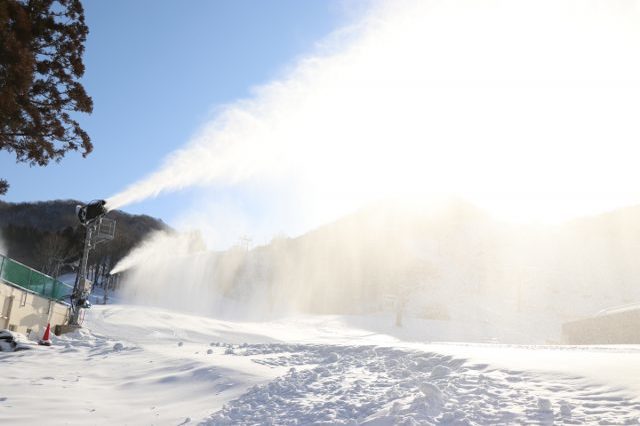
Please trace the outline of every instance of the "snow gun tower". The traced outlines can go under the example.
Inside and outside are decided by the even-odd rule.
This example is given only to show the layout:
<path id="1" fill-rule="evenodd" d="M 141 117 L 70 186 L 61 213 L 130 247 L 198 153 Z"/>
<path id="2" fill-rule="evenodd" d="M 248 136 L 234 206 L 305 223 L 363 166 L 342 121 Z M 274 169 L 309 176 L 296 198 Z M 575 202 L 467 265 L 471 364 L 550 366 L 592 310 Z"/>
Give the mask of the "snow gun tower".
<path id="1" fill-rule="evenodd" d="M 71 313 L 69 325 L 74 326 L 79 326 L 80 312 L 81 309 L 90 307 L 89 298 L 93 283 L 87 279 L 87 268 L 89 253 L 96 245 L 114 239 L 116 221 L 105 217 L 107 212 L 105 200 L 95 200 L 83 206 L 79 205 L 76 208 L 76 213 L 80 222 L 86 229 L 85 242 L 80 265 L 74 288 L 71 297 Z"/>

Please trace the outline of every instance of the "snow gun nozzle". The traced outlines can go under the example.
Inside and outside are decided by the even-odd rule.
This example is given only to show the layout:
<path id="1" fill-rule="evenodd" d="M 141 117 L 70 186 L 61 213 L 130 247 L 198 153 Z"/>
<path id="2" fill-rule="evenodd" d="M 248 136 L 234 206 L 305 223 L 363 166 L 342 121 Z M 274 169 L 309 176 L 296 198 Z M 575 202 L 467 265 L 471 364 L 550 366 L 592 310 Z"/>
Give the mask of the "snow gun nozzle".
<path id="1" fill-rule="evenodd" d="M 76 213 L 80 222 L 84 225 L 89 224 L 102 217 L 108 212 L 105 200 L 94 200 L 84 205 L 80 205 L 76 206 Z"/>

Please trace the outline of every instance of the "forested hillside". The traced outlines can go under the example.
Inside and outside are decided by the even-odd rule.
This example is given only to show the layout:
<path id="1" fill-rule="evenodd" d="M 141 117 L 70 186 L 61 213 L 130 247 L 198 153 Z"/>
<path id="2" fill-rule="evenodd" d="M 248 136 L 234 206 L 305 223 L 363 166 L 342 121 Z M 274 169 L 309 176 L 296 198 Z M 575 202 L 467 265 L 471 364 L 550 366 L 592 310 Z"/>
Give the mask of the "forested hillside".
<path id="1" fill-rule="evenodd" d="M 52 275 L 72 271 L 80 256 L 84 240 L 85 230 L 76 217 L 75 206 L 82 203 L 75 200 L 56 200 L 30 203 L 14 203 L 0 202 L 0 237 L 9 256 L 27 265 Z M 160 220 L 144 215 L 133 215 L 117 210 L 107 213 L 108 217 L 116 220 L 116 231 L 114 240 L 100 245 L 93 251 L 90 260 L 90 267 L 96 273 L 107 273 L 114 264 L 123 257 L 151 231 L 171 229 Z"/>

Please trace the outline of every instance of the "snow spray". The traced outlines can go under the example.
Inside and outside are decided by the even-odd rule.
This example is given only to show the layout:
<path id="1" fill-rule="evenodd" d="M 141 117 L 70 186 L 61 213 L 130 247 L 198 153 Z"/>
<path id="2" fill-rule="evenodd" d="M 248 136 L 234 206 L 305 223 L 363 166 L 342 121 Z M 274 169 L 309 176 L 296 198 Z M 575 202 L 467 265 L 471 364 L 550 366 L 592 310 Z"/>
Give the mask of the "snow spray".
<path id="1" fill-rule="evenodd" d="M 499 194 L 521 194 L 522 212 L 507 212 L 542 219 L 551 214 L 574 215 L 594 206 L 581 205 L 582 211 L 544 213 L 550 198 L 543 195 L 603 191 L 613 182 L 622 194 L 635 186 L 625 173 L 636 170 L 632 155 L 625 155 L 639 132 L 632 119 L 639 88 L 634 85 L 640 70 L 638 13 L 629 2 L 516 1 L 505 4 L 468 1 L 451 4 L 433 1 L 402 1 L 377 4 L 347 28 L 339 30 L 322 42 L 314 52 L 297 60 L 282 76 L 255 89 L 253 97 L 227 105 L 195 134 L 189 144 L 169 155 L 159 169 L 108 199 L 110 208 L 118 208 L 153 196 L 190 187 L 275 186 L 279 192 L 293 192 L 316 210 L 321 206 L 332 211 L 324 219 L 349 211 L 368 201 L 391 195 L 423 196 L 434 192 L 466 196 L 490 208 Z M 611 159 L 617 166 L 603 173 L 592 173 L 594 167 L 601 169 Z M 619 201 L 598 199 L 601 209 Z M 580 161 L 575 161 L 576 149 L 580 149 Z"/>
<path id="2" fill-rule="evenodd" d="M 640 131 L 637 126 L 640 66 L 640 15 L 631 2 L 559 1 L 469 2 L 405 1 L 376 3 L 369 11 L 319 44 L 315 51 L 298 59 L 278 78 L 255 89 L 253 96 L 226 106 L 181 149 L 168 156 L 158 170 L 108 199 L 109 208 L 119 208 L 160 194 L 195 186 L 203 188 L 203 206 L 222 188 L 269 194 L 261 207 L 284 204 L 306 232 L 375 201 L 399 196 L 419 201 L 437 194 L 453 194 L 472 201 L 495 216 L 520 221 L 556 221 L 615 208 L 640 200 L 634 186 L 640 176 L 631 148 L 636 146 Z M 218 251 L 215 261 L 179 260 L 172 243 L 152 240 L 135 255 L 140 259 L 164 259 L 160 256 L 143 256 L 162 247 L 177 258 L 160 265 L 182 271 L 154 276 L 155 288 L 208 288 L 226 299 L 241 300 L 255 294 L 266 305 L 282 302 L 320 312 L 332 311 L 368 292 L 381 296 L 401 270 L 426 269 L 407 282 L 463 284 L 478 294 L 491 281 L 494 307 L 503 289 L 511 301 L 526 299 L 526 289 L 540 284 L 533 276 L 543 267 L 543 250 L 534 250 L 536 260 L 527 268 L 528 245 L 505 243 L 499 233 L 485 239 L 485 227 L 464 228 L 484 242 L 475 249 L 459 234 L 460 242 L 435 243 L 419 230 L 428 229 L 437 234 L 439 220 L 410 222 L 419 228 L 394 234 L 392 226 L 375 241 L 362 240 L 360 233 L 371 233 L 355 225 L 313 240 L 263 240 L 267 249 Z M 167 292 L 155 302 L 193 299 L 193 292 Z M 289 225 L 290 216 L 267 225 L 272 236 Z M 439 264 L 441 282 L 429 277 L 430 264 Z M 148 276 L 131 273 L 132 289 Z M 210 228 L 225 229 L 228 222 L 210 220 Z M 385 266 L 376 277 L 370 274 L 372 264 Z M 343 257 L 335 258 L 327 253 L 338 246 Z M 139 268 L 157 268 L 158 264 L 147 260 Z M 522 250 L 515 262 L 510 244 Z M 250 281 L 255 288 L 232 284 Z M 379 296 L 365 303 L 382 304 Z M 135 264 L 133 255 L 122 263 Z M 568 260 L 560 269 L 570 271 Z M 436 313 L 439 307 L 424 307 Z M 451 313 L 432 314 L 444 318 Z"/>

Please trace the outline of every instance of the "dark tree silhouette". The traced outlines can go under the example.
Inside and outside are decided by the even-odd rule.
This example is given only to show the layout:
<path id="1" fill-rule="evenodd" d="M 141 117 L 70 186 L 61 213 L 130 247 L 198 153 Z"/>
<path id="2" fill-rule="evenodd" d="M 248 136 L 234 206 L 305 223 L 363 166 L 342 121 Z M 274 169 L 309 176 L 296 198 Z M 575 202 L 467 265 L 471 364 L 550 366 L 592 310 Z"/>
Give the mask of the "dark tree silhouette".
<path id="1" fill-rule="evenodd" d="M 91 113 L 93 108 L 92 101 L 79 81 L 85 70 L 82 58 L 88 29 L 85 24 L 84 11 L 80 0 L 0 0 L 0 149 L 15 153 L 17 161 L 40 166 L 47 165 L 51 160 L 58 161 L 63 158 L 66 152 L 80 150 L 84 157 L 92 151 L 92 145 L 88 135 L 74 118 L 78 112 Z M 0 194 L 6 192 L 8 185 L 5 180 L 0 180 Z"/>
<path id="2" fill-rule="evenodd" d="M 75 212 L 75 207 L 81 201 L 73 200 L 57 200 L 53 201 L 26 203 L 9 203 L 0 201 L 0 231 L 8 256 L 31 267 L 47 272 L 51 272 L 47 267 L 56 266 L 49 261 L 57 259 L 62 260 L 60 273 L 70 272 L 70 265 L 78 262 L 84 246 L 85 229 L 79 222 Z M 145 215 L 131 215 L 118 210 L 112 210 L 107 216 L 117 221 L 115 240 L 99 245 L 91 253 L 89 260 L 90 266 L 103 272 L 113 266 L 146 237 L 150 232 L 159 231 L 173 232 L 174 231 L 161 221 Z"/>

